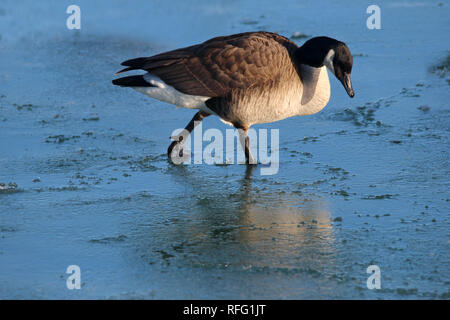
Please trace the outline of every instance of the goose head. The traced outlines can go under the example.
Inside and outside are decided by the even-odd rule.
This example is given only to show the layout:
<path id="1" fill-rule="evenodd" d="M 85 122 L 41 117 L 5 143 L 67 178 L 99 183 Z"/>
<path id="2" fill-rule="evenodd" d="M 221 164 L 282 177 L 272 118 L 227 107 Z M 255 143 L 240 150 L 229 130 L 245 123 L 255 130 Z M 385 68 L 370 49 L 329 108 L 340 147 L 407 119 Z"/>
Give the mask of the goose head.
<path id="1" fill-rule="evenodd" d="M 353 60 L 352 54 L 346 44 L 337 40 L 327 37 L 322 36 L 311 38 L 295 51 L 295 56 L 298 63 L 307 65 L 318 68 L 325 66 L 331 71 L 342 84 L 350 97 L 352 98 L 355 96 L 351 81 L 351 75 Z"/>

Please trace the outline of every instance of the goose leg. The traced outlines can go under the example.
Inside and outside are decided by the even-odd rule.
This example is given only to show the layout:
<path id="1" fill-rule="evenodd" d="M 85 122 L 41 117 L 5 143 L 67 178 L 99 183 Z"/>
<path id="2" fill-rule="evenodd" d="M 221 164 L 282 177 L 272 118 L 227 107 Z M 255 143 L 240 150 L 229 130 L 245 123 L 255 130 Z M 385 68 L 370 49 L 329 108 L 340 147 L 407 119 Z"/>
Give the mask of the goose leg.
<path id="1" fill-rule="evenodd" d="M 171 158 L 172 152 L 175 147 L 179 145 L 180 147 L 184 144 L 185 140 L 187 137 L 202 120 L 206 117 L 210 115 L 201 111 L 198 111 L 184 129 L 188 132 L 188 135 L 185 135 L 181 134 L 177 137 L 175 137 L 176 141 L 175 139 L 171 144 L 168 149 L 168 157 Z M 180 148 L 179 155 L 180 159 L 183 155 L 183 150 L 184 149 Z M 174 136 L 170 138 L 174 139 Z"/>
<path id="2" fill-rule="evenodd" d="M 249 164 L 255 164 L 257 163 L 252 154 L 250 150 L 250 141 L 248 135 L 248 128 L 241 128 L 243 129 L 238 129 L 240 136 L 240 141 L 245 153 L 246 162 L 247 166 Z"/>

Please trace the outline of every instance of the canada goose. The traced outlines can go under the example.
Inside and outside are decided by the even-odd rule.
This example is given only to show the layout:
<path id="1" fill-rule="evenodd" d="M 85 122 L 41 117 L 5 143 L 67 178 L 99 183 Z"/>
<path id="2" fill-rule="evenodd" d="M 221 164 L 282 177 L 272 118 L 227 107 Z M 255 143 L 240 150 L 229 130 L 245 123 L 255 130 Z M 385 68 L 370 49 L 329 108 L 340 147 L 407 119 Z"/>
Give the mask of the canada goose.
<path id="1" fill-rule="evenodd" d="M 288 39 L 275 33 L 263 32 L 248 32 L 232 35 L 213 38 L 203 43 L 147 57 L 128 60 L 121 64 L 127 67 L 115 74 L 140 69 L 147 71 L 146 74 L 129 76 L 113 80 L 113 84 L 126 87 L 130 87 L 151 97 L 182 107 L 199 110 L 185 128 L 189 135 L 196 125 L 209 115 L 216 115 L 224 122 L 230 124 L 239 130 L 241 143 L 244 149 L 247 163 L 256 163 L 250 152 L 247 132 L 251 125 L 278 121 L 289 117 L 314 114 L 323 109 L 330 99 L 330 85 L 326 67 L 330 70 L 343 85 L 350 97 L 355 97 L 350 77 L 353 60 L 352 55 L 346 44 L 328 37 L 316 37 L 308 40 L 300 47 Z M 182 146 L 187 136 L 179 135 L 167 149 L 170 158 L 174 149 L 182 155 Z"/>

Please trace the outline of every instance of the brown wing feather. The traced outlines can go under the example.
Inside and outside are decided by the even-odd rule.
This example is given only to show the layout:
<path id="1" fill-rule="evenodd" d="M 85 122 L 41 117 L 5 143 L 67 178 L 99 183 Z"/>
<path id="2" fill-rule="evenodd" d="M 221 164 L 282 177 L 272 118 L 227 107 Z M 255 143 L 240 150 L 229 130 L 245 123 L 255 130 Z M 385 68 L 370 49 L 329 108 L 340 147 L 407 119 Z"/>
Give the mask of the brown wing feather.
<path id="1" fill-rule="evenodd" d="M 214 38 L 201 44 L 160 54 L 147 58 L 139 58 L 126 61 L 121 65 L 127 66 L 126 70 L 142 69 L 158 76 L 165 82 L 183 93 L 211 97 L 224 96 L 234 89 L 243 89 L 272 79 L 277 72 L 282 72 L 281 67 L 291 56 L 297 45 L 286 38 L 273 33 L 263 32 L 250 32 L 234 35 Z"/>

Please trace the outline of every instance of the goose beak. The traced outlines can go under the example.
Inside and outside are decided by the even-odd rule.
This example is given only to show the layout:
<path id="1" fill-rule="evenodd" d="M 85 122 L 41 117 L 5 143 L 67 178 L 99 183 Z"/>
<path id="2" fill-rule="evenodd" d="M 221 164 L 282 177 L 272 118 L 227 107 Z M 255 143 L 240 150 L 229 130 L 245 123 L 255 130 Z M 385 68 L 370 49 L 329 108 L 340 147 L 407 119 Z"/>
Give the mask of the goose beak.
<path id="1" fill-rule="evenodd" d="M 349 96 L 349 97 L 353 98 L 355 94 L 354 93 L 354 92 L 351 81 L 350 74 L 345 73 L 342 78 L 343 79 L 339 79 L 343 85 L 345 89 Z"/>

